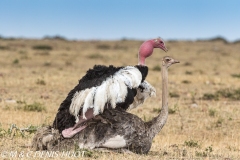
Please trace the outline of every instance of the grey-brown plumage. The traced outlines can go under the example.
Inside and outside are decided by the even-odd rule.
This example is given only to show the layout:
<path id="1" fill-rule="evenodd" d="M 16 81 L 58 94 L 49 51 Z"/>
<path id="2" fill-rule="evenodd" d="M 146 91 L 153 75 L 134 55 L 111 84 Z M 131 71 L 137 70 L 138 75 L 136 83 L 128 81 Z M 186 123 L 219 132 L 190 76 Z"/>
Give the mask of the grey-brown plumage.
<path id="1" fill-rule="evenodd" d="M 55 130 L 50 127 L 40 129 L 35 136 L 33 142 L 33 147 L 37 150 L 47 149 L 48 150 L 64 150 L 74 148 L 75 144 L 78 144 L 80 148 L 87 148 L 92 149 L 101 147 L 112 148 L 124 148 L 129 150 L 135 153 L 143 154 L 147 154 L 151 147 L 153 138 L 160 132 L 162 128 L 165 124 L 167 120 L 168 114 L 168 74 L 167 70 L 169 66 L 175 63 L 179 63 L 180 62 L 168 56 L 163 58 L 162 63 L 162 106 L 161 113 L 150 121 L 146 122 L 143 121 L 138 117 L 121 109 L 122 108 L 105 110 L 101 115 L 97 115 L 93 120 L 87 122 L 87 127 L 83 130 L 70 139 L 66 139 L 62 138 L 60 134 Z"/>

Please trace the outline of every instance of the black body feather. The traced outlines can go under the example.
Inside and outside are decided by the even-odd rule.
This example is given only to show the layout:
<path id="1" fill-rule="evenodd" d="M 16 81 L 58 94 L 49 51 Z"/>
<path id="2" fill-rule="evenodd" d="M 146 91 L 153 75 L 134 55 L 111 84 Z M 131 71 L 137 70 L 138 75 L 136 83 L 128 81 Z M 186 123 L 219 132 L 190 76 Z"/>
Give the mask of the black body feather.
<path id="1" fill-rule="evenodd" d="M 73 96 L 78 91 L 84 90 L 88 88 L 99 86 L 109 77 L 113 75 L 118 71 L 125 67 L 115 67 L 111 65 L 107 67 L 108 66 L 99 65 L 95 65 L 93 68 L 88 70 L 85 76 L 80 79 L 78 85 L 72 90 L 71 90 L 66 98 L 61 104 L 58 110 L 58 112 L 53 123 L 53 127 L 61 132 L 65 129 L 74 126 L 75 122 L 75 118 L 74 116 L 70 114 L 69 110 Z M 133 102 L 134 98 L 135 97 L 137 92 L 136 89 L 132 89 L 128 88 L 127 98 L 126 96 L 125 101 L 125 102 L 116 104 L 116 107 L 119 108 L 126 110 Z M 148 68 L 145 66 L 135 66 L 142 74 L 142 82 L 144 81 L 148 73 Z"/>

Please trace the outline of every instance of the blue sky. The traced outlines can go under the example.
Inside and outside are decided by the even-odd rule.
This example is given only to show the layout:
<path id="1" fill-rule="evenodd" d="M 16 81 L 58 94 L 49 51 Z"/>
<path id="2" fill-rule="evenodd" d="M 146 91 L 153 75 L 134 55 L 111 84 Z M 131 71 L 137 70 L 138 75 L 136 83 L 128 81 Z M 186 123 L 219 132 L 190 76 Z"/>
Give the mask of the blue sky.
<path id="1" fill-rule="evenodd" d="M 138 39 L 143 39 L 154 38 L 159 36 L 165 39 L 177 39 L 190 40 L 210 38 L 218 36 L 221 36 L 230 41 L 240 40 L 240 0 L 0 0 L 0 35 L 9 37 L 41 38 L 47 35 L 51 36 L 60 35 L 69 39 L 80 39 L 87 40 L 96 39 L 113 40 L 125 38 Z"/>

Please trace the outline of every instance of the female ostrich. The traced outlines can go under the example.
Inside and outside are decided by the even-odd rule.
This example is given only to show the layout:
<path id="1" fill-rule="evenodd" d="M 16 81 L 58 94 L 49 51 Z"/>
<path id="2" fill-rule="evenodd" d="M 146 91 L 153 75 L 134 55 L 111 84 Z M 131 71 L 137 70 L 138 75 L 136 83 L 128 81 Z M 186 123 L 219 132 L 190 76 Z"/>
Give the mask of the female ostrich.
<path id="1" fill-rule="evenodd" d="M 168 51 L 163 41 L 159 38 L 146 41 L 140 46 L 139 53 L 139 60 L 138 65 L 134 66 L 118 67 L 110 66 L 95 65 L 93 69 L 89 69 L 84 77 L 80 80 L 78 85 L 72 90 L 70 92 L 66 98 L 59 107 L 58 112 L 53 124 L 54 128 L 59 130 L 65 138 L 70 138 L 82 130 L 87 126 L 82 123 L 94 118 L 97 115 L 101 114 L 105 109 L 114 108 L 112 109 L 119 108 L 126 110 L 134 108 L 143 103 L 145 99 L 155 94 L 155 90 L 145 79 L 148 72 L 148 68 L 145 64 L 145 59 L 150 56 L 153 52 L 153 48 L 159 48 L 165 51 Z"/>
<path id="2" fill-rule="evenodd" d="M 179 63 L 179 61 L 167 56 L 162 59 L 162 106 L 161 111 L 159 115 L 148 122 L 144 122 L 138 117 L 121 109 L 122 108 L 103 110 L 105 111 L 101 114 L 95 117 L 98 117 L 87 122 L 87 126 L 84 130 L 80 132 L 70 139 L 61 139 L 59 133 L 54 128 L 51 132 L 51 127 L 39 130 L 35 137 L 33 141 L 33 145 L 36 150 L 42 149 L 53 150 L 62 150 L 67 149 L 74 148 L 74 144 L 78 144 L 80 148 L 88 148 L 92 149 L 101 147 L 108 148 L 120 148 L 127 149 L 133 152 L 141 154 L 147 154 L 151 147 L 153 138 L 158 134 L 165 124 L 167 120 L 168 114 L 168 67 L 175 63 Z"/>

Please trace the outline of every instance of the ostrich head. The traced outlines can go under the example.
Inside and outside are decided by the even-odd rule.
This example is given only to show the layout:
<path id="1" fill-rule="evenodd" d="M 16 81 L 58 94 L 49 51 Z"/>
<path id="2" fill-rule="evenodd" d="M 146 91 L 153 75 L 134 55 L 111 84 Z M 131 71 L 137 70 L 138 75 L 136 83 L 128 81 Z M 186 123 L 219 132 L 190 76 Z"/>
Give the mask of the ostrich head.
<path id="1" fill-rule="evenodd" d="M 138 64 L 141 65 L 145 65 L 145 59 L 150 56 L 152 55 L 154 47 L 155 48 L 159 48 L 165 51 L 166 53 L 167 51 L 167 49 L 163 40 L 159 38 L 155 39 L 153 39 L 146 41 L 140 46 L 139 53 L 139 60 Z"/>
<path id="2" fill-rule="evenodd" d="M 180 61 L 174 59 L 168 56 L 164 56 L 166 57 L 163 57 L 162 61 L 162 65 L 167 67 L 167 68 L 171 66 L 171 65 L 176 63 L 180 63 Z"/>

